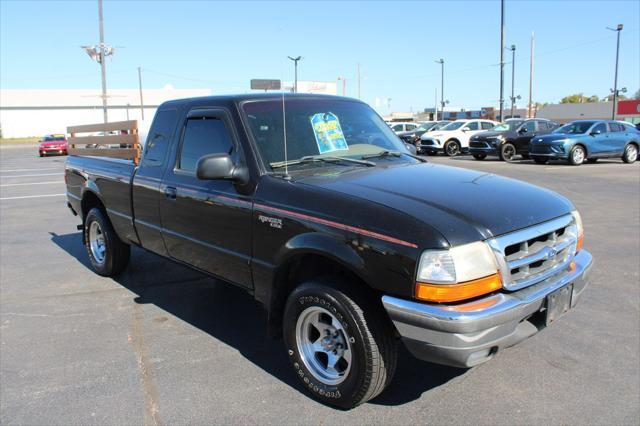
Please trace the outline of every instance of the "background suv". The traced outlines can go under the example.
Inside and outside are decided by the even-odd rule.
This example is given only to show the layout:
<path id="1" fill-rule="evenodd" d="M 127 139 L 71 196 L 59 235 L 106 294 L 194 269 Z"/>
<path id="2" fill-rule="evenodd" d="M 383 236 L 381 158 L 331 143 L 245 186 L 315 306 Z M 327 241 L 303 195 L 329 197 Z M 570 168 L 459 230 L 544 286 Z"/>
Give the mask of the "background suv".
<path id="1" fill-rule="evenodd" d="M 525 159 L 529 158 L 529 145 L 530 141 L 533 137 L 549 133 L 560 126 L 558 123 L 544 119 L 510 119 L 495 127 L 490 131 L 479 133 L 471 137 L 469 145 L 469 151 L 475 159 L 480 160 L 484 159 L 488 155 L 497 155 L 500 160 L 512 161 L 518 153 Z"/>
<path id="2" fill-rule="evenodd" d="M 536 163 L 543 164 L 550 159 L 565 159 L 572 165 L 579 165 L 586 161 L 594 164 L 599 158 L 620 158 L 626 163 L 633 163 L 637 159 L 640 140 L 640 134 L 629 125 L 614 121 L 579 120 L 567 124 L 559 128 L 552 133 L 531 139 L 530 154 Z"/>
<path id="3" fill-rule="evenodd" d="M 467 151 L 469 146 L 469 139 L 474 135 L 480 132 L 492 129 L 499 123 L 493 121 L 481 119 L 462 119 L 451 122 L 439 130 L 423 134 L 421 138 L 422 151 L 430 155 L 434 155 L 439 152 L 443 152 L 449 156 L 454 156 L 464 151 Z"/>

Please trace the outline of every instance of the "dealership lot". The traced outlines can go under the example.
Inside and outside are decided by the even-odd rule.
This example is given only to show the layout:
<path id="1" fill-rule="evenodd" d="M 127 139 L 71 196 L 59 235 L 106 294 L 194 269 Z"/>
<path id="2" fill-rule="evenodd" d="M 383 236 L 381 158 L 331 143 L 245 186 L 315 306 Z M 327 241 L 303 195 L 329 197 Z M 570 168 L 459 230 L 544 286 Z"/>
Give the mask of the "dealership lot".
<path id="1" fill-rule="evenodd" d="M 116 280 L 99 277 L 90 270 L 75 219 L 64 206 L 63 157 L 37 158 L 37 148 L 29 146 L 0 147 L 0 424 L 48 424 L 295 423 L 404 424 L 415 423 L 534 424 L 538 423 L 587 424 L 637 424 L 640 420 L 638 397 L 640 393 L 639 353 L 640 273 L 640 163 L 626 165 L 617 159 L 573 168 L 557 162 L 542 166 L 529 162 L 510 164 L 494 160 L 476 161 L 467 156 L 453 158 L 429 157 L 432 162 L 496 173 L 542 186 L 568 196 L 582 213 L 586 230 L 586 244 L 595 259 L 591 284 L 577 308 L 548 329 L 473 370 L 461 370 L 419 362 L 402 350 L 396 379 L 380 397 L 353 410 L 340 411 L 319 404 L 303 394 L 289 366 L 281 342 L 265 338 L 263 311 L 242 291 L 145 252 L 134 249 L 130 268 Z"/>

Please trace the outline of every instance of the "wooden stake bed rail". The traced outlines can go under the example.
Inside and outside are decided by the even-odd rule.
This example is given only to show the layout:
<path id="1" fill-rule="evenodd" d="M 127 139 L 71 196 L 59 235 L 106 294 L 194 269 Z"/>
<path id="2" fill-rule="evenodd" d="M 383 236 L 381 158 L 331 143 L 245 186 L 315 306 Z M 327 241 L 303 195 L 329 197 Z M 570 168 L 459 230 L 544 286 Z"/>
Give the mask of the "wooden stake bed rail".
<path id="1" fill-rule="evenodd" d="M 138 124 L 136 120 L 72 126 L 67 128 L 67 132 L 72 136 L 67 140 L 69 145 L 68 152 L 71 155 L 86 156 L 99 156 L 132 160 L 137 165 L 140 159 L 141 149 L 138 132 Z M 102 133 L 103 135 L 95 135 L 77 136 L 78 133 Z M 118 147 L 112 147 L 112 145 L 118 145 Z"/>

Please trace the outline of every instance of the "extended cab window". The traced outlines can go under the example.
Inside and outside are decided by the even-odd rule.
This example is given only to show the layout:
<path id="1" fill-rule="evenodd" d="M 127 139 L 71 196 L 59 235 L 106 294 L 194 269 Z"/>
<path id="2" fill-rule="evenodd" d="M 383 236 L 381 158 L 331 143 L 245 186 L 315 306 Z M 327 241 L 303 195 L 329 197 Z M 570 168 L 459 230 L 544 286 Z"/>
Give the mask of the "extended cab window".
<path id="1" fill-rule="evenodd" d="M 147 138 L 143 160 L 143 165 L 148 166 L 159 166 L 163 164 L 167 152 L 170 145 L 171 140 L 177 121 L 177 110 L 163 110 L 156 113 L 150 132 Z"/>
<path id="2" fill-rule="evenodd" d="M 205 155 L 217 153 L 231 153 L 232 143 L 227 129 L 223 121 L 217 118 L 204 117 L 206 118 L 193 118 L 188 120 L 185 129 L 178 168 L 184 171 L 188 171 L 195 172 L 196 166 L 199 159 Z"/>

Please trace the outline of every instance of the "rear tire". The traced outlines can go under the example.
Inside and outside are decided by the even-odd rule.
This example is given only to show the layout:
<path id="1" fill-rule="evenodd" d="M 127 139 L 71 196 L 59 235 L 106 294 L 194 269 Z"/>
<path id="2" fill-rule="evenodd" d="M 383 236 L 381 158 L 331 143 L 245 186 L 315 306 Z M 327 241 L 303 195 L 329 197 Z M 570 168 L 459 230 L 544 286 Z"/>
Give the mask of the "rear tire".
<path id="1" fill-rule="evenodd" d="M 572 147 L 569 153 L 569 159 L 568 157 L 569 164 L 576 166 L 583 164 L 586 158 L 586 152 L 584 148 L 580 145 L 576 145 Z"/>
<path id="2" fill-rule="evenodd" d="M 624 162 L 629 164 L 633 163 L 637 160 L 638 154 L 638 147 L 632 143 L 631 143 L 629 144 L 628 144 L 624 151 L 622 158 Z"/>
<path id="3" fill-rule="evenodd" d="M 391 324 L 372 295 L 361 291 L 350 282 L 338 277 L 331 276 L 312 279 L 298 286 L 288 298 L 283 319 L 283 335 L 292 366 L 305 389 L 312 397 L 325 403 L 349 409 L 361 404 L 379 395 L 390 382 L 395 372 L 397 360 L 397 347 Z"/>
<path id="4" fill-rule="evenodd" d="M 445 143 L 444 147 L 444 151 L 447 156 L 452 157 L 456 156 L 460 154 L 460 145 L 458 141 L 454 140 L 450 140 Z"/>
<path id="5" fill-rule="evenodd" d="M 473 158 L 477 160 L 483 160 L 488 156 L 485 154 L 473 154 Z"/>
<path id="6" fill-rule="evenodd" d="M 95 272 L 103 276 L 116 276 L 122 272 L 126 267 L 129 261 L 130 255 L 130 246 L 122 242 L 115 232 L 109 220 L 100 208 L 92 208 L 86 216 L 84 226 L 84 244 L 90 261 Z"/>
<path id="7" fill-rule="evenodd" d="M 547 158 L 542 157 L 532 156 L 531 158 L 533 159 L 536 164 L 538 164 L 542 165 L 547 164 L 548 160 Z"/>

